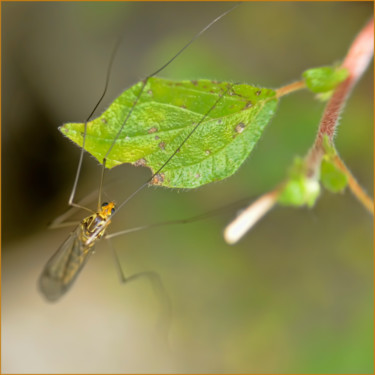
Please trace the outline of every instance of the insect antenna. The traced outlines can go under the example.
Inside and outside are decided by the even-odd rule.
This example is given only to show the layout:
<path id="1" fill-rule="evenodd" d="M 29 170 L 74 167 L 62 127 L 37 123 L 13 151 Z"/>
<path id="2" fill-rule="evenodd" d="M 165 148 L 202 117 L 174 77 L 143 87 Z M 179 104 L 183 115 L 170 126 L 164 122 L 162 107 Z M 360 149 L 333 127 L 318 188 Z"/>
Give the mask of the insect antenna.
<path id="1" fill-rule="evenodd" d="M 217 17 L 207 25 L 200 31 L 185 45 L 169 60 L 161 67 L 148 76 L 143 80 L 141 88 L 127 115 L 115 137 L 109 149 L 103 159 L 103 164 L 102 175 L 104 175 L 106 160 L 114 146 L 139 100 L 147 84 L 148 80 L 158 74 L 168 66 L 187 48 L 208 29 L 226 15 L 243 3 L 238 3 Z M 183 141 L 175 150 L 158 170 L 144 183 L 138 188 L 127 198 L 123 202 L 117 206 L 117 209 L 113 216 L 126 204 L 152 181 L 164 168 L 193 134 L 196 130 L 205 120 L 211 111 L 215 108 L 218 103 L 226 94 L 231 89 L 230 85 L 225 92 L 220 95 L 214 104 L 202 117 L 192 130 Z"/>
<path id="2" fill-rule="evenodd" d="M 100 209 L 101 203 L 102 187 L 104 176 L 106 161 L 115 144 L 119 138 L 127 122 L 134 110 L 150 78 L 153 77 L 162 71 L 168 66 L 185 50 L 208 29 L 222 18 L 239 6 L 242 3 L 236 3 L 235 5 L 217 17 L 196 34 L 193 37 L 190 41 L 186 44 L 162 66 L 149 75 L 142 81 L 142 85 L 138 94 L 124 120 L 111 145 L 104 157 L 102 163 L 102 172 L 100 185 L 98 206 Z M 217 103 L 226 93 L 226 91 L 202 118 L 181 144 L 168 159 L 159 169 L 156 173 L 155 173 L 142 185 L 117 207 L 117 211 L 115 213 L 139 192 L 145 188 L 148 184 L 169 162 L 175 155 L 183 145 L 190 137 L 213 109 L 214 109 Z M 86 135 L 87 124 L 85 122 L 85 133 Z"/>
<path id="3" fill-rule="evenodd" d="M 124 120 L 112 143 L 102 160 L 102 169 L 99 186 L 98 209 L 99 210 L 101 206 L 102 189 L 107 158 L 121 134 L 121 133 L 134 110 L 140 98 L 149 79 L 153 77 L 159 73 L 172 63 L 175 59 L 208 29 L 226 15 L 243 3 L 239 2 L 217 17 L 207 25 L 200 31 L 171 58 L 159 68 L 143 80 L 141 88 L 138 94 Z M 107 70 L 104 88 L 100 97 L 84 124 L 84 128 L 81 152 L 71 194 L 68 203 L 71 206 L 84 209 L 92 213 L 92 210 L 73 202 L 75 196 L 83 161 L 83 157 L 85 149 L 85 143 L 87 131 L 87 124 L 90 120 L 103 99 L 107 91 L 109 83 L 111 70 L 115 57 L 123 39 L 123 35 L 117 39 L 114 49 L 111 54 Z M 197 127 L 201 124 L 217 103 L 215 103 L 213 107 L 209 110 L 180 146 L 156 173 L 119 206 L 118 209 L 124 205 L 148 184 L 168 163 L 172 159 L 179 149 L 195 131 Z"/>
<path id="4" fill-rule="evenodd" d="M 158 170 L 144 183 L 125 199 L 122 203 L 117 206 L 117 211 L 111 216 L 113 216 L 126 204 L 135 196 L 149 184 L 155 177 L 159 175 L 159 174 L 170 161 L 179 151 L 183 145 L 184 145 L 197 129 L 205 120 L 210 113 L 216 106 L 219 102 L 228 92 L 231 89 L 232 85 L 228 85 L 230 86 L 220 95 L 214 104 L 202 117 L 187 136 L 168 158 Z"/>
<path id="5" fill-rule="evenodd" d="M 143 81 L 141 88 L 137 96 L 135 101 L 133 102 L 132 106 L 123 122 L 112 143 L 110 147 L 105 155 L 103 159 L 103 165 L 105 166 L 106 159 L 112 150 L 121 133 L 125 126 L 135 107 L 138 102 L 141 95 L 149 79 L 153 77 L 162 71 L 168 66 L 186 49 L 207 30 L 214 24 L 222 18 L 232 11 L 242 3 L 237 3 L 232 7 L 228 10 L 223 13 L 216 18 L 207 25 L 200 31 L 186 44 L 171 58 L 163 65 L 151 74 L 146 77 Z"/>

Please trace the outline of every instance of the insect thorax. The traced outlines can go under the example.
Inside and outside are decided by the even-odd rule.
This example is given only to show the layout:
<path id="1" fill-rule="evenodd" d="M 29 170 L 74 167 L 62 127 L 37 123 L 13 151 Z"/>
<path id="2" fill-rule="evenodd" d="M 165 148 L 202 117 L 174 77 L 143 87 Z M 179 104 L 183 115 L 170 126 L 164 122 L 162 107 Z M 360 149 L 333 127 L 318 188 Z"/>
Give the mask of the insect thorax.
<path id="1" fill-rule="evenodd" d="M 80 233 L 80 240 L 88 246 L 92 246 L 98 239 L 102 238 L 105 232 L 107 227 L 110 223 L 110 219 L 103 217 L 100 213 L 96 213 L 84 219 L 80 225 L 81 230 Z"/>

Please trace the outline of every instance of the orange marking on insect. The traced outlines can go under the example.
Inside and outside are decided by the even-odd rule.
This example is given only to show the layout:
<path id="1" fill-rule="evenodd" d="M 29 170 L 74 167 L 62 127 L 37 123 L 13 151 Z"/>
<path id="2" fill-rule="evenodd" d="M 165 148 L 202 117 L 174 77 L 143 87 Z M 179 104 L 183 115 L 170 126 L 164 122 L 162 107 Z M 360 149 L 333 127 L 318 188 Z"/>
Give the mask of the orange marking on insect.
<path id="1" fill-rule="evenodd" d="M 99 215 L 106 219 L 112 215 L 112 209 L 116 208 L 115 207 L 115 203 L 113 202 L 109 202 L 107 205 L 103 206 L 102 205 L 102 209 L 99 213 Z"/>

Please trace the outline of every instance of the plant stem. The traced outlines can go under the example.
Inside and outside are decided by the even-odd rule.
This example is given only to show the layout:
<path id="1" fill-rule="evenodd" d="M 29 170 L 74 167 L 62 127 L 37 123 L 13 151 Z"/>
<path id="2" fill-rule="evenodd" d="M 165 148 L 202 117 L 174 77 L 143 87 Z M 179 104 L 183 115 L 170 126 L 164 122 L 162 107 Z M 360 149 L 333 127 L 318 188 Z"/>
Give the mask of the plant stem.
<path id="1" fill-rule="evenodd" d="M 345 68 L 349 71 L 349 77 L 336 88 L 326 107 L 321 121 L 319 127 L 318 132 L 312 151 L 312 153 L 324 154 L 323 146 L 322 144 L 324 135 L 328 135 L 329 139 L 332 141 L 338 124 L 339 116 L 353 87 L 365 70 L 372 59 L 374 46 L 374 20 L 372 19 L 362 30 L 356 37 L 349 50 L 342 65 Z M 311 159 L 315 159 L 314 154 Z M 319 156 L 316 160 L 320 160 Z"/>
<path id="2" fill-rule="evenodd" d="M 276 97 L 279 98 L 293 92 L 297 91 L 306 87 L 305 83 L 302 79 L 301 81 L 294 82 L 285 86 L 282 87 L 276 90 Z"/>
<path id="3" fill-rule="evenodd" d="M 274 207 L 280 194 L 281 190 L 280 186 L 273 190 L 263 195 L 254 202 L 244 210 L 229 224 L 227 226 L 224 231 L 224 235 L 225 241 L 229 244 L 234 244 L 240 240 L 244 235 L 248 231 L 266 214 Z"/>
<path id="4" fill-rule="evenodd" d="M 362 30 L 355 39 L 351 46 L 342 66 L 346 68 L 349 72 L 348 78 L 337 87 L 334 92 L 325 109 L 314 144 L 305 159 L 307 167 L 306 177 L 314 179 L 318 175 L 322 159 L 325 154 L 323 142 L 324 136 L 327 135 L 333 147 L 333 141 L 334 133 L 338 123 L 339 116 L 349 95 L 351 90 L 366 69 L 372 58 L 374 46 L 374 22 L 373 18 Z M 226 228 L 224 234 L 227 243 L 234 244 L 249 230 L 276 204 L 284 185 L 280 184 L 276 189 L 263 195 L 248 207 L 233 221 Z M 359 185 L 354 177 L 340 158 L 336 155 L 333 160 L 335 164 L 348 178 L 348 184 L 352 192 L 370 213 L 374 214 L 374 202 Z M 298 81 L 275 90 L 278 98 L 306 87 L 304 81 Z"/>
<path id="5" fill-rule="evenodd" d="M 356 197 L 369 212 L 374 216 L 374 202 L 370 196 L 363 190 L 354 177 L 350 171 L 338 155 L 337 154 L 333 160 L 336 167 L 342 171 L 348 178 L 348 185 L 352 192 Z"/>
<path id="6" fill-rule="evenodd" d="M 327 105 L 323 114 L 315 141 L 306 159 L 309 176 L 318 173 L 322 158 L 325 152 L 323 144 L 324 135 L 327 135 L 332 144 L 336 129 L 338 125 L 340 113 L 342 112 L 346 101 L 352 89 L 367 67 L 372 59 L 374 47 L 374 21 L 372 18 L 356 37 L 351 46 L 343 62 L 342 66 L 348 70 L 349 74 L 348 78 L 337 87 Z M 337 162 L 337 166 L 345 172 L 349 179 L 349 185 L 353 193 L 366 208 L 373 213 L 374 210 L 372 201 L 358 184 L 350 172 L 345 166 L 341 159 L 337 159 L 342 163 Z"/>

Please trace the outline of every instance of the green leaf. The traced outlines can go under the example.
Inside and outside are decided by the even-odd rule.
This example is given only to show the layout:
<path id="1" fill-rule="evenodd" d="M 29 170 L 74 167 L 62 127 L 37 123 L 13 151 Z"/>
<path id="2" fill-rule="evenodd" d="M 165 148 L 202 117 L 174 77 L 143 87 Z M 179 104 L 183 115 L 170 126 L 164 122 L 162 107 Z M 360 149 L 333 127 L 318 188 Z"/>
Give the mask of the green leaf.
<path id="1" fill-rule="evenodd" d="M 332 160 L 335 156 L 336 158 L 337 153 L 335 148 L 328 135 L 324 133 L 323 137 L 323 141 L 324 157 L 330 159 L 328 160 Z"/>
<path id="2" fill-rule="evenodd" d="M 329 100 L 331 97 L 333 93 L 333 90 L 329 91 L 316 94 L 315 98 L 319 101 L 321 102 L 325 102 Z"/>
<path id="3" fill-rule="evenodd" d="M 280 194 L 278 198 L 278 203 L 282 205 L 293 206 L 302 206 L 306 205 L 311 208 L 315 203 L 320 193 L 320 187 L 319 183 L 316 179 L 307 177 L 306 174 L 306 169 L 304 159 L 296 158 L 293 166 L 291 169 L 289 178 Z"/>
<path id="4" fill-rule="evenodd" d="M 342 171 L 335 166 L 334 160 L 337 156 L 337 152 L 333 144 L 327 135 L 324 135 L 323 140 L 323 147 L 325 153 L 322 160 L 320 174 L 320 178 L 323 185 L 326 189 L 334 193 L 340 192 L 344 190 L 348 183 L 348 176 Z"/>
<path id="5" fill-rule="evenodd" d="M 323 159 L 321 166 L 321 174 L 320 178 L 323 185 L 326 189 L 334 193 L 340 192 L 344 190 L 348 183 L 348 177 L 340 170 L 329 160 Z"/>
<path id="6" fill-rule="evenodd" d="M 303 73 L 303 77 L 305 80 L 306 85 L 312 92 L 317 93 L 321 93 L 328 92 L 334 89 L 338 84 L 342 82 L 347 78 L 349 73 L 346 68 L 339 68 L 328 66 L 325 67 L 315 68 L 307 70 Z"/>
<path id="7" fill-rule="evenodd" d="M 106 167 L 110 168 L 123 163 L 149 167 L 154 174 L 175 151 L 196 125 L 215 104 L 220 96 L 222 97 L 203 122 L 152 183 L 169 187 L 194 188 L 215 181 L 221 180 L 232 175 L 249 155 L 275 111 L 278 101 L 274 90 L 255 87 L 243 84 L 222 83 L 206 80 L 177 82 L 158 78 L 150 78 L 146 85 L 135 108 L 107 159 Z M 121 94 L 100 117 L 88 123 L 85 149 L 101 162 L 108 150 L 142 87 L 141 81 Z M 61 132 L 81 147 L 84 123 L 68 123 L 60 128 Z"/>

